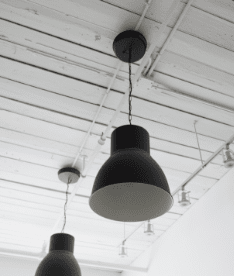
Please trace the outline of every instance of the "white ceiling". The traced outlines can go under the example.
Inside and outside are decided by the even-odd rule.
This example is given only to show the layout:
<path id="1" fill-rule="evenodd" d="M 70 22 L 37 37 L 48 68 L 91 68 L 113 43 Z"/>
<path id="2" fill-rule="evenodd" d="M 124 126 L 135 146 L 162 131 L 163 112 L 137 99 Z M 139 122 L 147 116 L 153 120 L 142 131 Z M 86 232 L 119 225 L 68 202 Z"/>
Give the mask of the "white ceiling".
<path id="1" fill-rule="evenodd" d="M 145 7 L 143 0 L 111 0 L 107 1 L 93 0 L 0 0 L 0 7 L 0 180 L 0 251 L 16 251 L 39 253 L 42 249 L 43 242 L 55 225 L 64 207 L 66 186 L 58 180 L 57 171 L 64 166 L 71 166 L 96 114 L 118 64 L 112 48 L 113 41 L 117 34 L 128 29 L 134 29 Z M 233 134 L 234 90 L 234 1 L 195 0 L 192 4 L 157 65 L 149 81 L 142 77 L 132 91 L 132 123 L 144 127 L 150 134 L 151 155 L 163 169 L 167 178 L 172 192 L 184 182 L 201 164 L 193 122 L 197 120 L 197 129 L 203 160 L 207 159 Z M 128 124 L 128 99 L 124 104 L 108 135 L 105 143 L 87 172 L 87 177 L 81 180 L 76 195 L 67 211 L 67 220 L 64 232 L 75 236 L 75 257 L 89 261 L 110 263 L 118 265 L 129 265 L 139 256 L 220 179 L 227 173 L 220 154 L 188 184 L 192 205 L 184 208 L 178 206 L 176 194 L 174 206 L 167 214 L 153 220 L 156 236 L 150 237 L 144 236 L 144 226 L 140 227 L 126 242 L 129 257 L 125 259 L 118 258 L 118 250 L 123 238 L 123 223 L 105 219 L 95 214 L 87 204 L 97 172 L 110 155 L 110 133 L 117 127 Z M 98 116 L 82 152 L 88 156 L 87 163 L 94 152 L 100 137 L 107 127 L 124 94 L 128 89 L 128 64 L 123 64 Z M 162 36 L 157 37 L 157 31 L 174 1 L 153 0 L 139 30 L 146 38 L 149 46 L 156 38 L 157 42 L 153 57 L 160 50 L 188 1 L 181 1 Z M 126 223 L 126 236 L 133 231 L 142 223 Z M 132 73 L 135 74 L 142 60 L 132 65 Z M 208 102 L 230 110 L 230 112 L 205 104 Z M 82 158 L 80 157 L 75 167 L 82 171 Z M 181 97 L 180 93 L 200 99 L 199 101 Z M 63 224 L 63 217 L 55 231 L 61 232 Z"/>

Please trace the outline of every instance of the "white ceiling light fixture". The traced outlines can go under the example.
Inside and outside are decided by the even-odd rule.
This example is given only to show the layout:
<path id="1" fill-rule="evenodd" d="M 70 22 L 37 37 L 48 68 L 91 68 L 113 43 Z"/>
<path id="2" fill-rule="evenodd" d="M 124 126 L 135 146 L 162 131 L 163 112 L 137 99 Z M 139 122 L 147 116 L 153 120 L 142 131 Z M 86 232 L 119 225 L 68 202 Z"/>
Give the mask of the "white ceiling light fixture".
<path id="1" fill-rule="evenodd" d="M 123 241 L 120 247 L 120 250 L 119 255 L 121 258 L 125 258 L 128 257 L 127 248 L 125 244 L 125 241 Z"/>
<path id="2" fill-rule="evenodd" d="M 180 206 L 184 207 L 189 205 L 191 204 L 189 195 L 190 191 L 183 190 L 185 189 L 183 187 L 181 191 L 179 191 L 178 196 L 178 202 L 180 205 Z"/>
<path id="3" fill-rule="evenodd" d="M 146 228 L 144 232 L 146 235 L 151 236 L 155 235 L 154 230 L 154 225 L 150 223 L 150 221 L 149 219 L 146 227 Z"/>
<path id="4" fill-rule="evenodd" d="M 101 168 L 97 174 L 89 201 L 90 208 L 96 213 L 101 216 L 112 220 L 133 222 L 149 220 L 160 216 L 169 211 L 173 204 L 173 197 L 171 196 L 169 186 L 166 178 L 161 168 L 150 155 L 149 133 L 142 127 L 135 125 L 131 125 L 131 105 L 130 101 L 132 88 L 131 75 L 131 63 L 138 61 L 144 56 L 147 46 L 147 42 L 143 35 L 136 31 L 129 30 L 119 34 L 114 41 L 113 48 L 116 55 L 121 61 L 129 63 L 129 82 L 130 86 L 129 101 L 129 119 L 130 125 L 120 126 L 113 131 L 111 137 L 111 155 Z"/>
<path id="5" fill-rule="evenodd" d="M 125 221 L 124 224 L 124 239 L 121 245 L 120 246 L 119 251 L 119 255 L 121 258 L 125 258 L 129 255 L 127 253 L 127 248 L 125 244 L 126 241 L 125 236 Z"/>
<path id="6" fill-rule="evenodd" d="M 225 168 L 232 168 L 234 165 L 234 154 L 232 150 L 230 149 L 229 148 L 229 144 L 227 144 L 226 147 L 227 148 L 222 151 L 223 159 L 224 164 Z"/>

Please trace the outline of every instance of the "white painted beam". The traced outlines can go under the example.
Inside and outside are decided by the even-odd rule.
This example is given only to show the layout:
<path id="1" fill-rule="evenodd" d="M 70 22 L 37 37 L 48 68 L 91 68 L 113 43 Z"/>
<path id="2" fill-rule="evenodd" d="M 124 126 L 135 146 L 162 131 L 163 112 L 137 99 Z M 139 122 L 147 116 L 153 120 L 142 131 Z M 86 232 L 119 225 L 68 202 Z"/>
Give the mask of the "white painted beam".
<path id="1" fill-rule="evenodd" d="M 14 59 L 30 63 L 37 66 L 43 66 L 49 69 L 47 66 L 48 62 L 43 60 L 46 58 L 57 60 L 57 63 L 53 63 L 58 65 L 58 61 L 61 62 L 60 66 L 54 66 L 50 63 L 51 70 L 63 73 L 68 73 L 65 69 L 61 70 L 64 66 L 64 63 L 66 69 L 68 63 L 82 67 L 82 64 L 91 70 L 100 70 L 101 74 L 111 77 L 113 75 L 110 71 L 110 67 L 114 69 L 116 65 L 116 58 L 79 45 L 77 45 L 61 39 L 29 29 L 7 21 L 1 20 L 1 24 L 3 28 L 1 33 L 0 50 L 2 54 Z M 195 83 L 213 90 L 221 92 L 225 94 L 232 95 L 233 87 L 234 83 L 233 76 L 199 62 L 190 58 L 189 59 L 171 52 L 165 52 L 162 56 L 161 60 L 157 67 L 157 71 L 161 73 L 166 73 L 175 77 Z M 123 64 L 117 78 L 124 79 L 128 79 L 128 66 Z M 132 66 L 132 70 L 134 73 L 137 67 L 134 63 Z M 93 43 L 95 45 L 95 39 Z"/>
<path id="2" fill-rule="evenodd" d="M 119 265 L 112 263 L 98 262 L 81 259 L 76 258 L 78 262 L 82 269 L 82 266 L 87 267 L 91 267 L 98 268 L 109 269 L 117 271 L 128 271 L 139 272 L 143 272 L 147 273 L 148 269 L 146 268 L 136 267 L 125 265 Z M 25 259 L 36 259 L 41 261 L 43 259 L 39 257 L 38 258 L 38 254 L 30 252 L 23 252 L 14 250 L 8 251 L 9 250 L 0 249 L 0 255 L 5 256 L 12 256 Z"/>
<path id="3" fill-rule="evenodd" d="M 82 43 L 81 39 L 86 38 L 88 44 L 85 44 L 90 47 L 99 47 L 96 49 L 101 50 L 113 55 L 112 44 L 114 38 L 119 31 L 118 30 L 109 36 L 99 29 L 98 33 L 102 36 L 101 40 L 95 40 L 95 25 L 92 25 L 93 29 L 93 32 L 88 27 L 87 31 L 83 31 L 76 29 L 77 25 L 73 24 L 76 20 L 78 24 L 77 14 L 73 16 L 73 21 L 71 21 L 69 27 L 66 27 L 67 21 L 67 16 L 62 17 L 63 10 L 59 13 L 53 14 L 52 10 L 35 4 L 15 1 L 6 1 L 4 2 L 9 5 L 2 4 L 1 10 L 5 19 L 10 18 L 16 20 L 16 22 L 23 23 L 30 26 L 35 26 L 36 29 L 48 31 L 57 36 L 66 38 L 72 41 L 75 39 L 78 43 Z M 215 45 L 203 40 L 187 34 L 186 33 L 178 32 L 172 42 L 171 48 L 169 47 L 173 51 L 178 50 L 180 55 L 186 55 L 187 52 L 192 50 L 193 54 L 189 54 L 189 57 L 193 56 L 195 60 L 199 60 L 205 63 L 208 58 L 209 62 L 213 59 L 212 66 L 223 69 L 232 66 L 233 69 L 233 63 L 227 58 L 225 63 L 216 61 L 217 57 L 225 58 L 226 53 L 233 56 L 232 52 L 217 46 L 217 41 Z M 219 38 L 224 31 L 226 22 L 223 19 L 224 26 L 223 28 L 218 17 L 217 22 L 217 26 L 221 26 L 220 34 L 214 34 L 213 37 Z M 183 47 L 183 43 L 180 43 L 176 46 L 174 42 L 182 39 L 190 46 Z M 171 28 L 168 28 L 162 41 L 163 42 L 171 31 Z M 194 45 L 198 46 L 200 52 L 193 50 Z M 38 15 L 31 13 L 36 7 Z M 108 9 L 113 9 L 112 14 L 117 9 L 114 7 L 108 7 Z M 127 12 L 126 17 L 126 21 L 131 13 Z M 203 37 L 207 39 L 208 34 L 206 32 Z M 205 50 L 206 60 L 202 55 Z M 158 23 L 154 23 L 156 28 L 160 25 Z M 106 37 L 110 37 L 108 41 L 105 41 Z M 50 5 L 49 0 L 45 4 Z M 212 31 L 216 30 L 218 28 L 213 28 Z M 231 38 L 232 32 L 230 32 L 230 40 Z M 69 32 L 63 28 L 69 29 Z M 224 39 L 220 40 L 221 42 L 226 40 Z M 210 60 L 209 56 L 213 56 Z M 204 22 L 205 25 L 210 25 Z M 216 57 L 213 54 L 214 50 Z M 159 44 L 158 47 L 163 46 Z M 124 13 L 127 11 L 121 11 Z M 14 16 L 11 16 L 13 12 Z M 202 16 L 198 16 L 199 19 Z M 56 25 L 54 22 L 56 19 Z M 201 31 L 204 28 L 200 28 Z M 112 6 L 107 4 L 106 4 L 108 6 Z"/>

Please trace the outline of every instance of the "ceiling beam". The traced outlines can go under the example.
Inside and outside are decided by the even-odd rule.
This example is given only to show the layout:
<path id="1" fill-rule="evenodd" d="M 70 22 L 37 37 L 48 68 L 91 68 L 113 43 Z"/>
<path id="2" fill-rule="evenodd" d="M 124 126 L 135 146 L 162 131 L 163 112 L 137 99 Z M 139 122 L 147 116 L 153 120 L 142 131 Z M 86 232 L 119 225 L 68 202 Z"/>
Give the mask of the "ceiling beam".
<path id="1" fill-rule="evenodd" d="M 108 263 L 102 262 L 92 261 L 81 259 L 76 258 L 77 261 L 80 266 L 87 267 L 91 267 L 104 269 L 108 269 L 121 272 L 124 271 L 141 272 L 147 273 L 148 269 L 146 268 L 136 267 L 125 265 L 119 265 L 112 263 Z M 0 256 L 9 256 L 26 259 L 31 259 L 42 260 L 38 253 L 29 252 L 25 252 L 14 250 L 0 249 Z"/>

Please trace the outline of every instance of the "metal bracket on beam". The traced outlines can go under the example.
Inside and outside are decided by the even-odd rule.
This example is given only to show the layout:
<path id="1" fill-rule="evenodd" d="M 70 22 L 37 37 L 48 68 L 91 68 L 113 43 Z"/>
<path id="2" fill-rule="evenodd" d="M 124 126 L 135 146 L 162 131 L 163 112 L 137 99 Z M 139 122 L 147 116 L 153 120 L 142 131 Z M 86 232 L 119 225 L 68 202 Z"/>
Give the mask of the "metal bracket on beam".
<path id="1" fill-rule="evenodd" d="M 142 79 L 141 77 L 137 83 L 136 83 L 135 87 L 138 88 L 142 88 L 144 91 L 145 89 L 149 90 L 153 87 L 154 81 L 151 80 L 146 78 L 142 75 Z"/>

